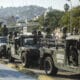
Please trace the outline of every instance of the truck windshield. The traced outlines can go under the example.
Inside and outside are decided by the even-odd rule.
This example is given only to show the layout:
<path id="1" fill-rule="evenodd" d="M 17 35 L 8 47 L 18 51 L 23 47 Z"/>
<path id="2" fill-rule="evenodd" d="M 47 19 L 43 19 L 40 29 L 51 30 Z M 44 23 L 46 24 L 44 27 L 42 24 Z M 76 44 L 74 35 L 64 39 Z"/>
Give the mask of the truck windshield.
<path id="1" fill-rule="evenodd" d="M 24 41 L 24 45 L 32 45 L 33 43 L 33 39 L 31 38 L 25 38 Z"/>

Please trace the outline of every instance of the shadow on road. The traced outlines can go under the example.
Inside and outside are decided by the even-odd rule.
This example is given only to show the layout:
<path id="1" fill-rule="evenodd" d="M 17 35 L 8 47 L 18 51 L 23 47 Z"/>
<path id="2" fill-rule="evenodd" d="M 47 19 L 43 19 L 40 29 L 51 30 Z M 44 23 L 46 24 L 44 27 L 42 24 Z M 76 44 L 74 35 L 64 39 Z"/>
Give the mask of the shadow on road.
<path id="1" fill-rule="evenodd" d="M 63 80 L 67 79 L 71 80 L 69 79 L 74 80 L 80 80 L 80 74 L 75 74 L 77 73 L 72 74 L 71 72 L 62 71 L 61 73 L 61 71 L 55 76 L 50 76 L 48 77 L 55 78 L 60 78 L 61 80 L 65 79 Z M 42 75 L 46 75 L 44 72 L 44 70 L 39 70 L 39 67 L 33 67 L 35 66 L 28 68 L 28 70 L 32 71 L 37 74 Z M 20 61 L 16 61 L 16 62 L 12 64 L 17 64 L 17 65 L 22 63 Z M 6 59 L 4 62 L 7 63 Z M 0 69 L 0 71 L 1 71 L 1 70 Z M 15 73 L 15 72 L 14 71 L 14 73 Z"/>
<path id="2" fill-rule="evenodd" d="M 63 74 L 56 74 L 58 75 L 54 76 L 54 78 L 58 77 L 56 78 L 62 78 L 75 80 L 80 80 L 80 74 L 67 75 Z M 52 75 L 51 77 L 53 77 Z"/>

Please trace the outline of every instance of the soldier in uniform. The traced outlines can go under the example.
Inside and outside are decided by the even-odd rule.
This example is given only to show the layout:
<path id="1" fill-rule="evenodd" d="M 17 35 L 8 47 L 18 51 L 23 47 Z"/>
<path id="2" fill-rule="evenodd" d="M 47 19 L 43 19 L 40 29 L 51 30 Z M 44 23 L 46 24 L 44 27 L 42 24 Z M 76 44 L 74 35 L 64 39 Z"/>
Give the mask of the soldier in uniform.
<path id="1" fill-rule="evenodd" d="M 74 28 L 73 30 L 73 34 L 76 35 L 78 35 L 78 28 Z"/>
<path id="2" fill-rule="evenodd" d="M 63 30 L 63 39 L 66 39 L 67 35 L 66 36 L 67 32 L 67 27 L 64 27 Z"/>
<path id="3" fill-rule="evenodd" d="M 3 36 L 7 36 L 8 34 L 8 29 L 5 24 L 4 27 L 2 29 L 2 34 Z"/>
<path id="4" fill-rule="evenodd" d="M 37 40 L 40 46 L 41 40 L 42 37 L 43 39 L 43 36 L 41 32 L 42 31 L 38 31 Z"/>
<path id="5" fill-rule="evenodd" d="M 35 30 L 32 32 L 33 36 L 33 40 L 34 44 L 37 44 L 37 31 Z"/>

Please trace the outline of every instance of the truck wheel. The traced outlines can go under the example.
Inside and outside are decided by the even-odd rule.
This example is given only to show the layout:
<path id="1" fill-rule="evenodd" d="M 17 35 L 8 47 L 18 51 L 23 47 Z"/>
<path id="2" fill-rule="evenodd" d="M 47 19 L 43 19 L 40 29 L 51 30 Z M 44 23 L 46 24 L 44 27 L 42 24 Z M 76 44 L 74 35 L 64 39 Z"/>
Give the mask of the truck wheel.
<path id="1" fill-rule="evenodd" d="M 29 63 L 26 53 L 24 53 L 26 52 L 22 53 L 21 59 L 22 61 L 22 65 L 25 67 L 29 68 Z"/>
<path id="2" fill-rule="evenodd" d="M 53 61 L 52 61 L 51 57 L 46 57 L 44 61 L 44 69 L 46 74 L 49 75 L 56 75 L 58 71 L 58 70 L 54 65 Z"/>

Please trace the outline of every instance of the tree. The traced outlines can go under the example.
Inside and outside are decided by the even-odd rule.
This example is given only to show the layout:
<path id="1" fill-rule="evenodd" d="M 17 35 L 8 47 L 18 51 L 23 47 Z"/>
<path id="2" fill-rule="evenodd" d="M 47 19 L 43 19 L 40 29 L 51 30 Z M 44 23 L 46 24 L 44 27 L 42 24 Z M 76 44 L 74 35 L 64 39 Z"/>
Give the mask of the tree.
<path id="1" fill-rule="evenodd" d="M 62 17 L 60 21 L 61 22 L 59 22 L 62 27 L 65 26 L 67 26 L 69 30 L 70 24 L 70 11 L 72 13 L 71 17 L 72 15 L 71 23 L 72 21 L 72 29 L 71 30 L 73 30 L 73 28 L 76 28 L 74 27 L 79 28 L 80 24 L 80 6 L 77 7 L 73 8 L 72 10 L 65 13 Z"/>
<path id="2" fill-rule="evenodd" d="M 47 24 L 47 26 L 53 29 L 56 29 L 54 28 L 59 27 L 59 23 L 58 25 L 60 18 L 61 20 L 62 14 L 63 16 L 63 12 L 56 10 L 51 11 L 53 12 L 48 12 L 46 16 L 47 18 L 47 20 L 45 24 Z"/>
<path id="3" fill-rule="evenodd" d="M 44 15 L 40 16 L 38 20 L 41 26 L 43 26 L 44 28 L 48 27 L 46 28 L 51 28 L 49 29 L 53 31 L 55 28 L 61 26 L 59 24 L 59 20 L 60 20 L 64 13 L 64 12 L 57 10 L 53 10 L 49 12 L 48 12 L 44 18 Z"/>
<path id="4" fill-rule="evenodd" d="M 42 27 L 44 24 L 44 15 L 41 15 L 38 19 L 37 21 L 39 22 Z"/>

